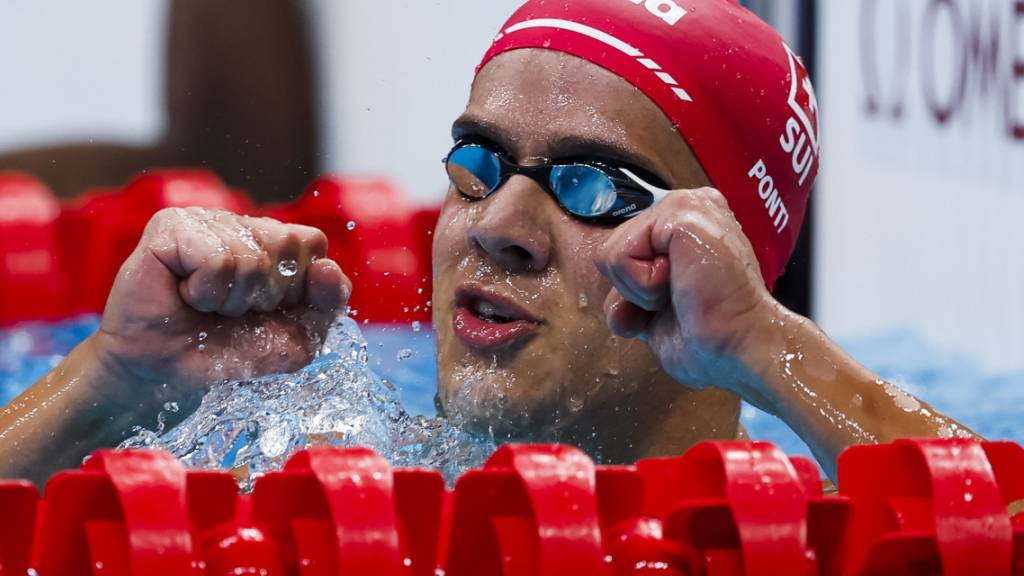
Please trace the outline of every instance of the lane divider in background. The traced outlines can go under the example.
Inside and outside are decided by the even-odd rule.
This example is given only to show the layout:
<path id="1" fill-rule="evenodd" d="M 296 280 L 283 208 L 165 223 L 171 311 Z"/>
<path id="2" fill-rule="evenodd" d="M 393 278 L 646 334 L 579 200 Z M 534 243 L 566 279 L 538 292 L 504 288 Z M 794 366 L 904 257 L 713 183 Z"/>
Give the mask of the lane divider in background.
<path id="1" fill-rule="evenodd" d="M 135 247 L 150 217 L 162 208 L 195 206 L 226 209 L 237 213 L 273 217 L 289 222 L 316 226 L 324 230 L 330 242 L 330 257 L 337 259 L 356 286 L 350 305 L 362 321 L 391 323 L 430 320 L 430 247 L 439 209 L 413 207 L 403 192 L 385 178 L 319 177 L 295 202 L 256 209 L 243 191 L 231 189 L 209 171 L 195 168 L 145 171 L 122 188 L 92 189 L 69 201 L 60 204 L 43 183 L 20 173 L 0 173 L 0 327 L 33 320 L 56 320 L 83 313 L 100 313 L 120 266 Z"/>
<path id="2" fill-rule="evenodd" d="M 57 256 L 60 248 L 57 230 L 60 213 L 59 204 L 46 186 L 34 178 L 18 173 L 0 172 L 0 325 L 13 323 L 25 318 L 54 319 L 65 314 L 66 288 Z"/>

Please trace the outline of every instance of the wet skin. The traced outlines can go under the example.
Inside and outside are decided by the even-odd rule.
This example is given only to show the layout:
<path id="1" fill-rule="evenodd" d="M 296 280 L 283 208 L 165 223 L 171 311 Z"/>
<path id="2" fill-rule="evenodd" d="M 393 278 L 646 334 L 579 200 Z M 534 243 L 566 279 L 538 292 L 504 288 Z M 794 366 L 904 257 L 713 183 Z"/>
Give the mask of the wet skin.
<path id="1" fill-rule="evenodd" d="M 715 389 L 699 391 L 685 388 L 665 373 L 644 342 L 615 336 L 609 331 L 603 305 L 612 287 L 594 264 L 599 250 L 615 230 L 570 217 L 544 189 L 527 177 L 515 176 L 484 200 L 467 201 L 452 185 L 448 192 L 434 241 L 434 312 L 438 346 L 439 404 L 448 417 L 504 438 L 575 442 L 611 461 L 629 461 L 639 455 L 678 453 L 697 440 L 708 438 L 733 438 L 737 435 L 739 402 L 735 395 Z M 648 98 L 619 77 L 587 61 L 559 52 L 531 49 L 508 52 L 491 61 L 476 78 L 466 112 L 454 123 L 453 137 L 484 137 L 522 166 L 589 156 L 610 157 L 653 172 L 672 188 L 697 188 L 710 183 L 697 161 L 667 117 Z M 521 337 L 497 347 L 468 341 L 457 336 L 459 288 L 477 292 L 484 301 L 498 296 L 513 301 L 538 322 Z"/>
<path id="2" fill-rule="evenodd" d="M 435 237 L 435 326 L 438 334 L 439 408 L 454 420 L 504 438 L 573 442 L 608 463 L 679 453 L 701 438 L 736 438 L 739 397 L 781 418 L 807 442 L 827 473 L 834 476 L 837 455 L 851 444 L 890 441 L 899 437 L 974 436 L 969 430 L 871 373 L 838 348 L 814 324 L 777 304 L 763 283 L 754 252 L 722 195 L 712 188 L 682 138 L 648 98 L 600 67 L 561 53 L 534 49 L 508 52 L 493 60 L 478 76 L 465 114 L 455 124 L 455 136 L 486 136 L 521 165 L 568 157 L 611 156 L 647 169 L 676 189 L 658 204 L 613 229 L 583 223 L 567 216 L 543 189 L 525 177 L 514 177 L 489 198 L 469 202 L 450 189 Z M 327 242 L 320 230 L 217 211 L 175 209 L 158 212 L 115 282 L 98 332 L 81 344 L 55 369 L 0 411 L 0 477 L 25 477 L 41 483 L 56 470 L 77 466 L 91 450 L 118 444 L 134 425 L 151 426 L 165 401 L 195 402 L 207 382 L 298 369 L 308 361 L 333 318 L 343 310 L 352 286 L 336 263 L 324 257 Z M 295 274 L 279 274 L 280 262 L 289 262 Z M 203 350 L 194 341 L 204 331 Z"/>
<path id="3" fill-rule="evenodd" d="M 484 135 L 523 165 L 582 155 L 614 156 L 652 171 L 676 191 L 654 206 L 611 230 L 573 221 L 533 180 L 515 176 L 489 198 L 469 203 L 450 189 L 435 240 L 435 295 L 440 367 L 439 404 L 454 418 L 508 437 L 575 442 L 607 462 L 627 462 L 641 457 L 679 453 L 700 439 L 737 436 L 738 396 L 783 420 L 805 440 L 828 474 L 834 476 L 837 456 L 851 444 L 884 442 L 903 437 L 976 437 L 968 429 L 881 379 L 846 354 L 810 321 L 783 308 L 767 290 L 752 247 L 721 193 L 713 189 L 686 144 L 660 111 L 628 83 L 588 62 L 560 53 L 536 49 L 507 52 L 487 65 L 477 79 L 467 111 L 455 126 L 455 136 Z M 527 323 L 499 348 L 478 335 L 494 310 Z M 480 309 L 479 299 L 494 301 Z"/>

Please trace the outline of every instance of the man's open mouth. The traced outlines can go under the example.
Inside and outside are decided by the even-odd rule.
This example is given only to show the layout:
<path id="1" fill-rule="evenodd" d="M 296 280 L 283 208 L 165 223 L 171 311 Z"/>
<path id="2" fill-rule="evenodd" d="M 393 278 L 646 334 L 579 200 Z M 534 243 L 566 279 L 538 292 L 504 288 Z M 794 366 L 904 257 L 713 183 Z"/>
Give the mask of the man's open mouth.
<path id="1" fill-rule="evenodd" d="M 500 324 L 508 323 L 513 321 L 513 317 L 501 313 L 493 303 L 485 300 L 475 299 L 471 307 L 472 313 L 486 322 Z"/>
<path id="2" fill-rule="evenodd" d="M 453 325 L 456 336 L 472 348 L 488 349 L 506 346 L 522 341 L 533 335 L 542 323 L 512 299 L 475 285 L 468 285 L 459 288 L 456 292 Z"/>

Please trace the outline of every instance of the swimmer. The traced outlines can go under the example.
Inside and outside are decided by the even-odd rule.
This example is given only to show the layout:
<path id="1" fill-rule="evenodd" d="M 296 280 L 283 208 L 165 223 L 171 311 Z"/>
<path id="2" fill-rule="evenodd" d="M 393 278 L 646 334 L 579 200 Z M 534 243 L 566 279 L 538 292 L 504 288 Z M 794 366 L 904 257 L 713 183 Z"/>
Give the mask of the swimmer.
<path id="1" fill-rule="evenodd" d="M 504 26 L 477 72 L 467 109 L 455 122 L 446 167 L 451 183 L 434 237 L 434 312 L 438 366 L 437 410 L 460 425 L 507 439 L 573 443 L 608 464 L 681 453 L 699 440 L 744 438 L 739 419 L 741 398 L 782 419 L 806 441 L 831 477 L 839 452 L 851 445 L 914 437 L 972 435 L 971 431 L 863 368 L 809 321 L 780 306 L 770 290 L 793 249 L 818 163 L 816 101 L 804 67 L 773 30 L 731 0 L 691 0 L 689 13 L 668 0 L 530 0 Z M 325 258 L 327 241 L 317 229 L 204 209 L 169 209 L 156 214 L 116 279 L 98 331 L 0 414 L 0 475 L 43 480 L 57 469 L 76 466 L 93 449 L 117 445 L 135 426 L 152 423 L 165 401 L 178 401 L 183 415 L 209 382 L 298 369 L 308 362 L 354 287 L 336 263 Z M 273 345 L 258 347 L 246 338 L 258 331 Z"/>

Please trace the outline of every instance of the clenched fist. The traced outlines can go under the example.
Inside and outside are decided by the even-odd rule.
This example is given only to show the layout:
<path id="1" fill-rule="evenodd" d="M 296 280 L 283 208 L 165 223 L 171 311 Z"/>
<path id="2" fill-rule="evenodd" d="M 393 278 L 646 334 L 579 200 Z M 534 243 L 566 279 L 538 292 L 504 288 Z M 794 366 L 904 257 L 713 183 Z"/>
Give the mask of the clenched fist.
<path id="1" fill-rule="evenodd" d="M 107 302 L 99 330 L 72 351 L 62 363 L 0 411 L 0 477 L 26 477 L 41 484 L 57 469 L 77 466 L 95 448 L 117 446 L 135 426 L 152 426 L 167 400 L 194 406 L 207 383 L 299 369 L 311 360 L 318 350 L 329 327 L 346 303 L 352 286 L 336 263 L 326 258 L 327 242 L 324 234 L 314 228 L 284 224 L 270 219 L 245 217 L 221 211 L 194 208 L 162 210 L 151 219 L 139 244 L 121 268 Z"/>
<path id="2" fill-rule="evenodd" d="M 336 263 L 326 258 L 327 240 L 323 233 L 312 227 L 284 224 L 271 219 L 239 216 L 225 211 L 191 208 L 162 210 L 151 219 L 138 246 L 120 270 L 108 300 L 99 332 L 93 336 L 93 348 L 103 363 L 138 386 L 142 383 L 166 384 L 173 387 L 194 387 L 215 380 L 240 378 L 299 369 L 311 360 L 328 328 L 346 302 L 352 286 Z"/>
<path id="3" fill-rule="evenodd" d="M 665 371 L 678 381 L 693 388 L 716 386 L 739 392 L 733 384 L 742 379 L 740 362 L 747 337 L 774 301 L 765 287 L 753 249 L 722 195 L 714 189 L 677 190 L 650 209 L 618 227 L 602 247 L 596 262 L 597 267 L 614 285 L 605 302 L 605 312 L 611 330 L 621 336 L 638 338 L 648 343 Z"/>

